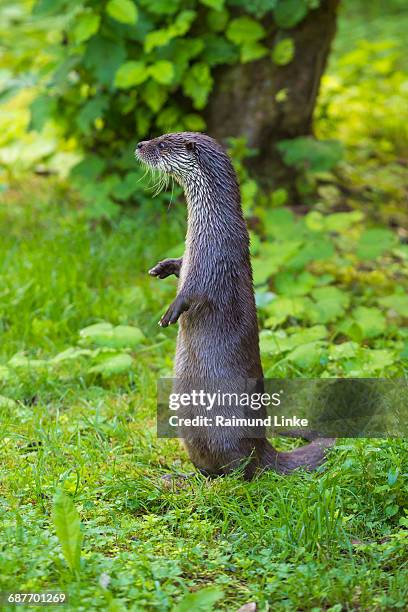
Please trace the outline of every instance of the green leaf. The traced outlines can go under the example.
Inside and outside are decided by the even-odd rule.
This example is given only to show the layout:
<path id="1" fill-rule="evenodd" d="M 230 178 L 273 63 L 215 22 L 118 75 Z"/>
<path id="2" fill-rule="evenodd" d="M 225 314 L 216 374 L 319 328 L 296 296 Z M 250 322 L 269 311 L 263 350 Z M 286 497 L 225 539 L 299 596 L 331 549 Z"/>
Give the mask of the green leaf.
<path id="1" fill-rule="evenodd" d="M 196 114 L 189 114 L 184 117 L 184 122 L 185 126 L 188 131 L 193 131 L 197 132 L 204 131 L 206 127 L 206 124 L 204 120 L 200 115 Z"/>
<path id="2" fill-rule="evenodd" d="M 265 323 L 266 327 L 274 327 L 284 322 L 290 317 L 297 319 L 303 318 L 310 308 L 311 302 L 308 298 L 300 297 L 295 297 L 291 298 L 287 297 L 277 297 L 274 301 L 265 308 L 269 316 Z"/>
<path id="3" fill-rule="evenodd" d="M 90 69 L 95 77 L 101 84 L 111 86 L 116 72 L 120 66 L 126 60 L 126 51 L 123 42 L 117 41 L 114 42 L 107 38 L 99 34 L 91 39 L 88 43 L 84 57 L 84 63 L 87 68 Z"/>
<path id="4" fill-rule="evenodd" d="M 31 123 L 30 127 L 35 130 L 41 131 L 47 121 L 52 118 L 53 115 L 57 108 L 56 99 L 46 95 L 43 95 L 36 98 L 33 102 L 30 107 L 31 117 Z"/>
<path id="5" fill-rule="evenodd" d="M 115 76 L 115 86 L 119 88 L 126 89 L 144 82 L 150 74 L 143 61 L 128 61 L 121 65 Z"/>
<path id="6" fill-rule="evenodd" d="M 222 64 L 232 64 L 235 62 L 239 61 L 239 54 L 235 45 L 226 40 L 224 36 L 220 36 L 213 34 L 209 34 L 204 37 L 205 49 L 205 57 L 206 61 L 210 66 L 214 66 Z"/>
<path id="7" fill-rule="evenodd" d="M 146 104 L 153 112 L 157 113 L 163 106 L 168 98 L 168 94 L 167 90 L 154 80 L 150 79 L 146 85 L 141 92 L 141 96 Z"/>
<path id="8" fill-rule="evenodd" d="M 387 477 L 387 481 L 390 486 L 394 486 L 397 481 L 399 474 L 399 469 L 397 468 L 391 468 L 388 472 Z"/>
<path id="9" fill-rule="evenodd" d="M 328 215 L 323 218 L 323 224 L 325 229 L 330 232 L 336 232 L 341 233 L 354 226 L 358 223 L 363 220 L 364 216 L 362 212 L 358 210 L 354 211 L 341 213 L 336 213 Z"/>
<path id="10" fill-rule="evenodd" d="M 343 147 L 341 143 L 335 140 L 320 141 L 310 137 L 297 137 L 299 138 L 283 140 L 278 143 L 277 147 L 283 157 L 285 164 L 314 172 L 326 172 L 332 169 L 340 160 L 343 154 Z"/>
<path id="11" fill-rule="evenodd" d="M 80 337 L 89 343 L 95 344 L 98 346 L 113 348 L 135 348 L 144 340 L 144 336 L 140 329 L 136 327 L 122 325 L 114 327 L 109 323 L 103 322 L 86 327 L 80 331 Z"/>
<path id="12" fill-rule="evenodd" d="M 165 29 L 161 29 L 150 32 L 146 36 L 144 45 L 146 53 L 150 53 L 154 48 L 166 45 L 175 37 L 183 36 L 189 29 L 196 15 L 196 12 L 191 10 L 185 10 L 180 13 L 172 24 L 172 25 Z"/>
<path id="13" fill-rule="evenodd" d="M 256 42 L 252 42 L 245 43 L 241 46 L 240 55 L 242 63 L 246 63 L 252 61 L 254 61 L 263 57 L 268 54 L 268 48 L 261 44 Z"/>
<path id="14" fill-rule="evenodd" d="M 166 45 L 173 37 L 171 31 L 167 29 L 160 29 L 148 33 L 145 39 L 144 46 L 146 53 L 150 53 L 154 48 Z"/>
<path id="15" fill-rule="evenodd" d="M 207 19 L 207 23 L 210 30 L 214 32 L 223 32 L 228 22 L 229 16 L 228 11 L 224 10 L 214 10 L 208 12 Z"/>
<path id="16" fill-rule="evenodd" d="M 106 167 L 107 163 L 104 159 L 96 155 L 88 154 L 82 161 L 73 168 L 71 175 L 74 179 L 85 182 L 93 182 L 102 174 Z"/>
<path id="17" fill-rule="evenodd" d="M 397 243 L 397 239 L 394 233 L 390 230 L 383 228 L 366 229 L 361 236 L 357 251 L 357 256 L 362 259 L 375 259 L 387 251 L 391 250 Z"/>
<path id="18" fill-rule="evenodd" d="M 106 11 L 110 17 L 121 23 L 134 25 L 137 22 L 138 14 L 137 8 L 132 0 L 109 0 L 106 6 Z"/>
<path id="19" fill-rule="evenodd" d="M 289 336 L 283 335 L 283 332 L 272 332 L 268 330 L 261 332 L 260 337 L 261 353 L 278 354 L 293 350 L 302 345 L 309 344 L 326 338 L 328 334 L 326 327 L 321 325 L 317 325 L 310 328 L 306 328 L 294 333 Z"/>
<path id="20" fill-rule="evenodd" d="M 384 333 L 386 329 L 386 320 L 383 314 L 379 309 L 371 307 L 359 306 L 353 311 L 352 316 L 362 331 L 364 338 L 374 338 Z"/>
<path id="21" fill-rule="evenodd" d="M 133 360 L 131 356 L 125 353 L 104 359 L 101 363 L 94 366 L 89 369 L 89 373 L 102 375 L 102 377 L 108 377 L 114 375 L 118 375 L 127 373 L 132 367 Z"/>
<path id="22" fill-rule="evenodd" d="M 256 21 L 248 17 L 240 17 L 231 21 L 226 31 L 226 37 L 234 43 L 240 45 L 247 43 L 259 41 L 265 34 L 265 31 L 262 25 Z"/>
<path id="23" fill-rule="evenodd" d="M 166 60 L 159 60 L 154 64 L 149 67 L 149 73 L 155 80 L 157 82 L 161 84 L 169 84 L 172 82 L 174 75 L 174 68 L 172 63 Z"/>
<path id="24" fill-rule="evenodd" d="M 308 11 L 308 8 L 306 0 L 278 0 L 276 7 L 274 9 L 274 15 L 276 24 L 282 28 L 291 28 L 298 24 L 306 15 Z"/>
<path id="25" fill-rule="evenodd" d="M 275 64 L 282 66 L 286 65 L 290 63 L 294 57 L 295 53 L 295 46 L 294 42 L 292 38 L 284 38 L 277 43 L 274 47 L 272 51 L 272 59 Z"/>
<path id="26" fill-rule="evenodd" d="M 404 317 L 408 317 L 408 295 L 396 293 L 395 294 L 378 299 L 379 304 L 391 310 Z"/>
<path id="27" fill-rule="evenodd" d="M 74 41 L 78 44 L 86 41 L 98 31 L 100 23 L 100 16 L 93 13 L 88 12 L 80 14 L 75 25 L 73 32 L 73 37 Z"/>
<path id="28" fill-rule="evenodd" d="M 82 535 L 79 515 L 75 507 L 71 497 L 66 494 L 63 490 L 58 490 L 55 495 L 51 515 L 58 539 L 60 543 L 65 560 L 71 571 L 80 573 L 80 563 L 82 539 Z"/>
<path id="29" fill-rule="evenodd" d="M 76 122 L 83 133 L 88 133 L 94 128 L 93 124 L 96 119 L 103 116 L 104 111 L 108 108 L 109 104 L 109 100 L 107 96 L 100 96 L 86 102 L 79 112 L 76 118 Z"/>
<path id="30" fill-rule="evenodd" d="M 306 271 L 303 272 L 298 275 L 286 271 L 277 274 L 274 280 L 276 290 L 279 294 L 283 294 L 289 296 L 299 296 L 308 294 L 312 288 L 316 285 L 318 278 Z"/>
<path id="31" fill-rule="evenodd" d="M 2 395 L 0 395 L 0 409 L 14 409 L 17 407 L 17 403 L 12 399 Z"/>
<path id="32" fill-rule="evenodd" d="M 115 198 L 120 200 L 125 201 L 140 189 L 139 188 L 138 182 L 140 179 L 140 174 L 137 172 L 129 172 L 121 181 L 114 186 L 112 190 L 112 194 Z"/>
<path id="33" fill-rule="evenodd" d="M 295 363 L 298 366 L 302 368 L 311 368 L 319 364 L 321 358 L 323 353 L 323 349 L 324 345 L 320 342 L 312 342 L 299 346 L 289 353 L 287 357 L 288 361 Z"/>
<path id="34" fill-rule="evenodd" d="M 213 80 L 210 73 L 210 70 L 207 64 L 199 62 L 194 64 L 185 77 L 183 84 L 183 89 L 185 94 L 192 98 L 194 107 L 201 110 L 205 105 L 213 84 Z"/>
<path id="35" fill-rule="evenodd" d="M 201 4 L 202 4 L 217 11 L 221 11 L 223 9 L 224 5 L 224 0 L 200 0 Z"/>
<path id="36" fill-rule="evenodd" d="M 329 353 L 330 357 L 334 360 L 338 360 L 351 358 L 355 356 L 359 348 L 359 346 L 356 342 L 352 342 L 344 342 L 340 344 L 331 345 L 329 349 Z"/>
<path id="37" fill-rule="evenodd" d="M 316 323 L 326 323 L 336 319 L 342 315 L 349 304 L 350 298 L 348 294 L 335 287 L 330 286 L 328 287 L 322 287 L 314 289 L 311 294 L 315 302 L 313 307 L 309 313 L 309 320 Z"/>
<path id="38" fill-rule="evenodd" d="M 378 371 L 383 369 L 394 364 L 396 360 L 393 352 L 389 350 L 385 349 L 370 350 L 366 349 L 364 352 L 364 363 L 368 370 Z"/>
<path id="39" fill-rule="evenodd" d="M 215 604 L 223 597 L 224 593 L 219 587 L 207 587 L 191 593 L 186 594 L 176 606 L 172 608 L 172 612 L 196 612 L 211 612 L 214 608 Z"/>

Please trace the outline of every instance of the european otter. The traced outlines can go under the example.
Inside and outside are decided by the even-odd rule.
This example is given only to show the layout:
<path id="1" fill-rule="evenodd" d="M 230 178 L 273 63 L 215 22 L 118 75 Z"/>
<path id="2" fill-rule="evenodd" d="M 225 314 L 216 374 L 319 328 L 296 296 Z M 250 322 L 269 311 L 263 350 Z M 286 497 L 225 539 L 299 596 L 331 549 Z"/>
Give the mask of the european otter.
<path id="1" fill-rule="evenodd" d="M 184 189 L 188 212 L 188 227 L 183 258 L 161 261 L 148 272 L 162 279 L 172 274 L 179 276 L 177 296 L 160 320 L 162 328 L 179 321 L 174 376 L 180 381 L 208 380 L 240 381 L 241 388 L 248 388 L 242 381 L 256 380 L 258 390 L 263 378 L 259 347 L 258 328 L 249 251 L 249 237 L 242 211 L 237 177 L 227 154 L 215 140 L 205 134 L 185 132 L 168 134 L 137 144 L 136 155 L 147 166 L 172 176 Z M 238 428 L 228 430 L 203 428 L 199 433 L 183 432 L 183 438 L 192 461 L 204 474 L 221 475 L 229 472 L 240 464 L 245 463 L 245 476 L 250 479 L 257 469 L 271 468 L 281 473 L 287 473 L 299 467 L 313 469 L 323 462 L 326 448 L 334 443 L 333 439 L 315 440 L 306 446 L 287 453 L 275 451 L 265 437 L 249 438 Z M 197 413 L 195 408 L 187 408 L 185 412 L 191 416 Z"/>

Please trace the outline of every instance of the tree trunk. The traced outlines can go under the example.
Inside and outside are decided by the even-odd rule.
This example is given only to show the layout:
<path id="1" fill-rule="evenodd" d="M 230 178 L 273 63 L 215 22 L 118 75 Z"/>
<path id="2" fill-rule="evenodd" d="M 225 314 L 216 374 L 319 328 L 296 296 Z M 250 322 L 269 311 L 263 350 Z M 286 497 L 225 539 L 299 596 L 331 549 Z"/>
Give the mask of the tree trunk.
<path id="1" fill-rule="evenodd" d="M 336 28 L 336 10 L 340 0 L 322 0 L 318 9 L 310 11 L 305 19 L 294 28 L 283 32 L 270 23 L 270 19 L 265 19 L 264 25 L 269 34 L 265 44 L 271 49 L 282 38 L 291 37 L 295 45 L 295 55 L 291 62 L 284 66 L 277 66 L 268 55 L 258 61 L 220 68 L 215 74 L 216 84 L 209 102 L 206 117 L 210 134 L 221 140 L 231 136 L 247 138 L 248 145 L 258 150 L 258 154 L 248 162 L 255 176 L 264 187 L 294 185 L 294 170 L 285 167 L 275 145 L 280 140 L 312 134 L 314 109 L 321 79 L 325 67 Z"/>

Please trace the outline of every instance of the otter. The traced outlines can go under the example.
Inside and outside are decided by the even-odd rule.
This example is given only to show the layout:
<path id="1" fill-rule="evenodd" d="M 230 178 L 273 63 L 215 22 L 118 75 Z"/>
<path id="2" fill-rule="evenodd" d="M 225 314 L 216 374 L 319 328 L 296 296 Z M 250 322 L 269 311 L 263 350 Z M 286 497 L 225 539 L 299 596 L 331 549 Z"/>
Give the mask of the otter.
<path id="1" fill-rule="evenodd" d="M 177 295 L 158 323 L 163 327 L 179 322 L 174 372 L 176 381 L 185 381 L 185 391 L 195 380 L 218 381 L 232 381 L 242 389 L 248 389 L 247 380 L 254 381 L 257 390 L 262 389 L 263 374 L 260 356 L 258 326 L 249 249 L 249 236 L 241 205 L 240 191 L 236 174 L 225 150 L 216 140 L 202 133 L 181 132 L 166 134 L 151 140 L 139 142 L 136 149 L 136 157 L 145 165 L 175 179 L 182 187 L 186 197 L 188 222 L 183 258 L 162 260 L 149 271 L 150 275 L 162 279 L 172 275 L 179 277 Z M 334 444 L 334 438 L 314 439 L 310 444 L 289 452 L 278 452 L 263 435 L 251 437 L 245 429 L 235 428 L 224 429 L 204 427 L 194 433 L 187 429 L 181 434 L 192 462 L 202 473 L 212 476 L 225 475 L 243 464 L 245 479 L 251 479 L 258 470 L 272 469 L 280 473 L 288 473 L 300 467 L 311 471 L 324 461 L 326 449 Z M 187 407 L 183 415 L 192 416 L 197 414 L 197 409 Z"/>

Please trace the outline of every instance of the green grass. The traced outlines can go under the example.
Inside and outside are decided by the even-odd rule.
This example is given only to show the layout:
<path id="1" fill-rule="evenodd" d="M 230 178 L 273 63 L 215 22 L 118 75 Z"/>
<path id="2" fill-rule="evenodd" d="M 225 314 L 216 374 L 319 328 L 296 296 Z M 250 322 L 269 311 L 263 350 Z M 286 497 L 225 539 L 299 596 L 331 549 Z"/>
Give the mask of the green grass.
<path id="1" fill-rule="evenodd" d="M 80 208 L 60 186 L 41 187 L 41 182 L 24 186 L 4 197 L 0 210 L 1 252 L 1 362 L 4 377 L 1 393 L 0 590 L 67 590 L 72 610 L 131 609 L 171 610 L 181 598 L 206 586 L 218 586 L 223 593 L 218 605 L 230 611 L 249 601 L 256 601 L 260 610 L 349 609 L 403 609 L 408 599 L 407 441 L 399 440 L 347 441 L 338 444 L 320 473 L 282 477 L 270 472 L 247 484 L 238 475 L 209 482 L 199 476 L 177 491 L 162 486 L 161 474 L 191 471 L 191 465 L 178 440 L 158 440 L 155 435 L 155 389 L 157 377 L 171 373 L 176 330 L 161 331 L 156 322 L 175 290 L 175 282 L 151 279 L 145 271 L 167 252 L 177 251 L 183 236 L 183 208 L 178 203 L 169 211 L 154 200 L 148 210 L 126 212 L 115 227 L 89 226 Z M 146 339 L 132 352 L 133 366 L 124 374 L 102 378 L 89 372 L 89 356 L 58 364 L 50 362 L 57 353 L 79 343 L 79 330 L 101 320 L 140 327 Z M 72 572 L 64 559 L 51 515 L 54 493 L 59 487 L 71 495 L 81 518 L 83 538 L 80 572 Z M 25 350 L 29 366 L 9 367 L 10 357 Z M 280 365 L 280 375 L 294 375 L 290 361 Z M 305 366 L 299 374 L 306 377 L 312 371 Z M 200 609 L 187 601 L 184 609 Z"/>

